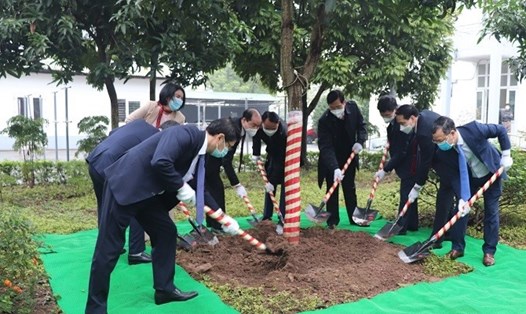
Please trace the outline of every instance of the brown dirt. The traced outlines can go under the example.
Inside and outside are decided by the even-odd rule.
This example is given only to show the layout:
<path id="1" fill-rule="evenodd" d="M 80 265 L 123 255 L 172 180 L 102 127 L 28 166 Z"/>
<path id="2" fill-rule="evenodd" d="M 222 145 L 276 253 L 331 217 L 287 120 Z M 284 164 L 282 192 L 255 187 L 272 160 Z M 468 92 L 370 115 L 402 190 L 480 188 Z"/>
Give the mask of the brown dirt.
<path id="1" fill-rule="evenodd" d="M 35 298 L 35 308 L 32 314 L 56 314 L 63 313 L 58 306 L 55 298 L 51 290 L 48 279 L 42 279 L 38 284 L 36 289 Z"/>
<path id="2" fill-rule="evenodd" d="M 205 274 L 214 284 L 230 284 L 237 287 L 263 287 L 265 294 L 270 296 L 279 292 L 291 292 L 299 298 L 308 295 L 316 295 L 325 306 L 354 301 L 365 297 L 369 298 L 383 292 L 424 281 L 434 281 L 438 279 L 425 274 L 421 263 L 406 264 L 401 261 L 397 254 L 402 247 L 375 239 L 367 233 L 344 230 L 330 230 L 318 227 L 301 230 L 300 245 L 292 246 L 281 236 L 276 235 L 273 224 L 269 222 L 262 222 L 255 228 L 247 231 L 253 236 L 275 250 L 280 248 L 284 248 L 284 254 L 276 256 L 259 252 L 245 240 L 237 236 L 222 236 L 217 246 L 199 245 L 192 252 L 178 251 L 177 263 L 197 279 L 202 279 Z"/>

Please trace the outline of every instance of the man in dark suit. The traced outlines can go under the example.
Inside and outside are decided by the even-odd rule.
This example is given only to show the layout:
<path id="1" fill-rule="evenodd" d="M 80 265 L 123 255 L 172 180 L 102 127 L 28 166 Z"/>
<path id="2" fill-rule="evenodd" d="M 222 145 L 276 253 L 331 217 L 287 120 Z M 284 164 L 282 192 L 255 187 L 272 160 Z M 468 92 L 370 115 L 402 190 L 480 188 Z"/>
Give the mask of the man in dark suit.
<path id="1" fill-rule="evenodd" d="M 120 158 L 126 151 L 140 143 L 160 131 L 142 119 L 139 119 L 112 131 L 109 136 L 98 145 L 95 148 L 88 156 L 86 160 L 89 166 L 88 170 L 92 181 L 97 201 L 97 212 L 99 225 L 101 218 L 101 203 L 105 178 L 104 169 Z M 135 219 L 131 219 L 130 224 L 129 250 L 128 263 L 131 265 L 151 262 L 151 256 L 145 252 L 144 231 L 140 225 Z"/>
<path id="2" fill-rule="evenodd" d="M 387 130 L 387 137 L 389 145 L 389 159 L 382 170 L 375 173 L 375 177 L 378 177 L 380 181 L 384 178 L 385 174 L 390 172 L 394 169 L 400 180 L 400 190 L 399 213 L 408 199 L 408 194 L 415 184 L 416 166 L 416 142 L 413 131 L 408 134 L 400 131 L 400 127 L 395 118 L 395 112 L 398 107 L 395 96 L 387 95 L 380 97 L 377 106 L 380 114 L 386 123 L 388 123 Z M 410 206 L 400 222 L 402 228 L 398 234 L 405 234 L 407 230 L 414 231 L 418 230 L 418 209 L 417 200 Z"/>
<path id="3" fill-rule="evenodd" d="M 263 141 L 266 145 L 266 154 L 265 168 L 269 182 L 265 186 L 265 198 L 263 220 L 272 219 L 273 209 L 273 204 L 269 196 L 269 192 L 275 193 L 277 185 L 281 185 L 280 199 L 279 204 L 280 211 L 283 217 L 285 217 L 285 200 L 284 179 L 285 159 L 287 139 L 287 127 L 275 112 L 265 111 L 262 116 L 262 126 L 253 138 L 253 161 L 256 162 L 260 159 L 261 151 L 261 142 Z M 278 233 L 282 233 L 282 228 L 279 228 Z"/>
<path id="4" fill-rule="evenodd" d="M 105 170 L 106 178 L 102 202 L 100 226 L 91 268 L 88 297 L 85 313 L 106 313 L 111 273 L 115 266 L 124 243 L 124 234 L 131 218 L 135 217 L 150 236 L 152 247 L 152 257 L 153 277 L 156 305 L 174 301 L 184 301 L 197 296 L 196 292 L 182 292 L 174 286 L 177 229 L 167 212 L 181 201 L 191 205 L 196 204 L 196 194 L 190 181 L 197 176 L 198 191 L 204 184 L 204 155 L 207 153 L 222 157 L 239 138 L 239 130 L 231 119 L 219 119 L 212 122 L 205 131 L 200 131 L 194 126 L 187 125 L 173 127 L 154 135 L 132 148 L 118 160 Z M 205 194 L 205 203 L 215 210 L 220 210 L 215 202 Z M 225 228 L 225 232 L 232 233 L 238 227 L 236 221 L 231 218 L 232 229 Z"/>
<path id="5" fill-rule="evenodd" d="M 440 116 L 436 113 L 428 110 L 424 110 L 419 113 L 418 109 L 412 105 L 402 105 L 396 111 L 396 120 L 400 127 L 400 131 L 407 134 L 414 132 L 414 139 L 410 144 L 410 150 L 412 155 L 416 150 L 416 167 L 414 167 L 414 179 L 415 183 L 412 188 L 406 187 L 409 191 L 407 199 L 415 203 L 413 219 L 416 219 L 416 224 L 414 220 L 410 229 L 408 225 L 408 230 L 418 230 L 418 214 L 416 202 L 423 185 L 426 183 L 436 147 L 432 140 L 432 132 L 433 122 Z"/>
<path id="6" fill-rule="evenodd" d="M 462 212 L 462 217 L 451 229 L 452 249 L 448 254 L 450 258 L 455 259 L 464 256 L 465 242 L 464 238 L 467 226 L 467 215 L 471 209 L 466 204 L 470 196 L 475 194 L 502 165 L 507 170 L 514 164 L 511 155 L 511 145 L 506 130 L 502 125 L 490 124 L 484 124 L 474 121 L 456 128 L 453 120 L 447 117 L 440 117 L 434 122 L 433 131 L 433 140 L 437 145 L 439 149 L 436 153 L 437 163 L 459 166 L 442 167 L 437 173 L 447 181 L 456 182 L 451 188 L 459 200 L 457 209 Z M 484 224 L 483 265 L 492 266 L 495 262 L 494 256 L 499 238 L 499 200 L 502 189 L 500 176 L 484 193 Z M 468 178 L 470 193 L 465 196 L 462 195 L 461 167 L 459 155 L 463 155 L 467 167 L 465 167 Z M 498 138 L 502 155 L 497 150 L 487 139 Z M 447 219 L 447 212 L 439 213 L 437 208 L 437 217 L 443 221 Z"/>
<path id="7" fill-rule="evenodd" d="M 327 95 L 328 110 L 325 111 L 319 120 L 318 125 L 318 145 L 319 149 L 318 172 L 318 182 L 320 189 L 325 179 L 327 186 L 327 192 L 335 180 L 341 181 L 349 222 L 353 224 L 352 216 L 357 204 L 355 182 L 355 174 L 359 163 L 357 155 L 343 176 L 341 170 L 353 150 L 356 154 L 360 153 L 367 138 L 366 124 L 356 102 L 352 101 L 345 102 L 343 93 L 339 90 L 333 90 Z M 331 214 L 327 222 L 329 229 L 334 229 L 340 222 L 338 203 L 338 190 L 337 188 L 327 202 L 327 209 Z"/>
<path id="8" fill-rule="evenodd" d="M 206 183 L 207 191 L 209 191 L 214 199 L 222 209 L 226 212 L 225 196 L 224 191 L 224 185 L 220 175 L 222 166 L 227 176 L 232 187 L 236 190 L 236 194 L 241 198 L 247 196 L 246 188 L 240 182 L 233 166 L 233 159 L 239 144 L 241 143 L 241 149 L 238 172 L 242 164 L 244 144 L 247 134 L 251 137 L 255 136 L 261 124 L 261 115 L 256 109 L 250 108 L 245 110 L 240 118 L 233 118 L 234 123 L 241 131 L 241 138 L 232 146 L 227 155 L 223 158 L 219 158 L 212 156 L 207 156 L 206 169 Z M 207 226 L 217 233 L 222 233 L 221 225 L 215 220 L 207 216 L 206 221 Z"/>

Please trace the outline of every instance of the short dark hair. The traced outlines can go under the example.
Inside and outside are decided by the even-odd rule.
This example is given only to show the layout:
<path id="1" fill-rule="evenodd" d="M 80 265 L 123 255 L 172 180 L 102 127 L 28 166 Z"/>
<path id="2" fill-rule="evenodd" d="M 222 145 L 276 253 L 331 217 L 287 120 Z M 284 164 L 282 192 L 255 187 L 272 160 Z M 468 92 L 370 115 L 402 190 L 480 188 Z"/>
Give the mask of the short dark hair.
<path id="1" fill-rule="evenodd" d="M 437 129 L 442 129 L 443 133 L 447 135 L 451 133 L 452 131 L 456 130 L 456 127 L 454 122 L 451 118 L 444 116 L 440 116 L 440 117 L 436 119 L 433 123 L 432 130 L 432 134 L 434 134 L 439 130 Z"/>
<path id="2" fill-rule="evenodd" d="M 207 127 L 206 130 L 210 135 L 216 135 L 222 133 L 225 135 L 225 141 L 229 142 L 233 141 L 238 142 L 241 136 L 241 131 L 240 129 L 231 118 L 221 118 L 212 121 Z"/>
<path id="3" fill-rule="evenodd" d="M 242 114 L 242 118 L 245 118 L 246 121 L 251 121 L 251 120 L 255 113 L 259 113 L 256 109 L 252 108 L 247 108 L 249 109 L 244 110 Z"/>
<path id="4" fill-rule="evenodd" d="M 174 83 L 167 83 L 161 90 L 159 94 L 159 100 L 157 101 L 163 105 L 168 105 L 166 99 L 169 98 L 173 97 L 174 93 L 178 90 L 181 90 L 183 93 L 183 97 L 182 99 L 183 103 L 180 109 L 178 110 L 180 110 L 184 107 L 186 100 L 186 94 L 182 86 Z"/>
<path id="5" fill-rule="evenodd" d="M 398 106 L 396 99 L 396 98 L 390 95 L 385 95 L 380 97 L 378 101 L 377 108 L 378 109 L 380 113 L 382 113 L 390 111 L 395 111 Z"/>
<path id="6" fill-rule="evenodd" d="M 179 123 L 173 120 L 170 120 L 163 122 L 160 126 L 159 128 L 162 130 L 163 130 L 170 127 L 179 125 Z"/>
<path id="7" fill-rule="evenodd" d="M 333 102 L 337 99 L 339 99 L 342 103 L 344 100 L 344 95 L 342 91 L 337 89 L 329 92 L 329 93 L 327 96 L 327 104 L 331 104 Z"/>
<path id="8" fill-rule="evenodd" d="M 274 123 L 278 123 L 279 121 L 279 117 L 277 113 L 269 111 L 265 111 L 262 116 L 262 121 L 266 121 L 268 119 L 270 122 Z"/>
<path id="9" fill-rule="evenodd" d="M 395 114 L 398 116 L 398 115 L 402 115 L 406 120 L 410 118 L 412 116 L 418 117 L 419 113 L 418 109 L 413 105 L 403 105 L 399 107 L 398 107 Z"/>

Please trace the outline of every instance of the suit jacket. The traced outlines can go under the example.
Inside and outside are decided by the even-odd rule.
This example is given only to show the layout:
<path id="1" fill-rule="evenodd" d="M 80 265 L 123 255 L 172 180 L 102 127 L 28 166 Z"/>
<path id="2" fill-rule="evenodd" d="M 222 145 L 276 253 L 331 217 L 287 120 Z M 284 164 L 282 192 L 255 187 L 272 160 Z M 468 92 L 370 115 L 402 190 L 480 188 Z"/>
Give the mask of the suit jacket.
<path id="1" fill-rule="evenodd" d="M 168 128 L 154 135 L 132 148 L 117 161 L 105 170 L 107 181 L 117 202 L 121 205 L 129 205 L 165 193 L 174 193 L 184 185 L 183 177 L 189 169 L 192 161 L 203 145 L 206 135 L 206 131 L 200 131 L 197 127 L 189 125 L 182 125 Z"/>
<path id="2" fill-rule="evenodd" d="M 211 156 L 207 157 L 206 170 L 207 176 L 213 176 L 218 177 L 222 165 L 228 178 L 232 186 L 239 184 L 239 180 L 233 166 L 233 159 L 236 152 L 238 146 L 240 142 L 243 144 L 247 133 L 241 136 L 240 140 L 236 141 L 229 151 L 226 156 L 222 158 L 218 158 Z M 235 124 L 242 130 L 241 122 L 241 118 L 233 118 Z M 240 156 L 240 164 L 241 160 L 242 156 Z"/>
<path id="3" fill-rule="evenodd" d="M 355 101 L 350 101 L 345 104 L 344 119 L 345 130 L 351 142 L 346 143 L 342 143 L 340 130 L 338 128 L 340 121 L 328 110 L 325 111 L 319 120 L 318 125 L 318 145 L 319 149 L 318 170 L 318 181 L 320 188 L 325 177 L 331 175 L 336 168 L 341 168 L 351 153 L 352 147 L 355 143 L 359 143 L 363 146 L 367 138 L 366 124 L 360 111 Z M 349 167 L 358 167 L 358 156 L 356 156 Z M 335 146 L 339 147 L 338 151 Z M 342 150 L 342 144 L 344 149 Z"/>
<path id="4" fill-rule="evenodd" d="M 432 141 L 432 128 L 435 120 L 441 116 L 434 112 L 427 110 L 423 110 L 419 115 L 415 135 L 416 143 L 418 151 L 417 154 L 417 162 L 415 182 L 420 185 L 424 185 L 428 178 L 428 173 L 431 167 L 434 153 L 437 147 Z"/>
<path id="5" fill-rule="evenodd" d="M 285 160 L 287 140 L 287 127 L 281 119 L 280 121 L 277 132 L 270 137 L 260 128 L 253 138 L 253 155 L 257 156 L 261 156 L 261 142 L 263 141 L 266 145 L 267 159 L 266 157 L 265 167 L 269 181 L 273 184 L 283 183 L 284 177 Z"/>
<path id="6" fill-rule="evenodd" d="M 86 159 L 87 163 L 100 175 L 104 178 L 104 169 L 106 168 L 122 156 L 125 152 L 151 136 L 159 132 L 159 130 L 141 119 L 142 120 L 137 120 L 111 131 L 109 136 L 98 145 L 95 148 L 88 156 Z"/>
<path id="7" fill-rule="evenodd" d="M 387 128 L 387 136 L 389 144 L 389 153 L 390 157 L 384 168 L 387 173 L 394 169 L 399 177 L 399 178 L 404 179 L 412 176 L 412 164 L 416 162 L 416 151 L 413 153 L 413 147 L 410 145 L 414 139 L 414 133 L 407 134 L 400 131 L 400 126 L 394 118 L 389 124 Z"/>

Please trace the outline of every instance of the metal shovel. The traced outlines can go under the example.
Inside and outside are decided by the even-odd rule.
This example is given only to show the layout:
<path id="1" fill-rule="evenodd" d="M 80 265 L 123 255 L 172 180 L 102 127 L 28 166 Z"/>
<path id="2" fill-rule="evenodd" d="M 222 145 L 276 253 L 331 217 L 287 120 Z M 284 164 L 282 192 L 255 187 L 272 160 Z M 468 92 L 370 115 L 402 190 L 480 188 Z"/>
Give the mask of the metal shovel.
<path id="1" fill-rule="evenodd" d="M 394 222 L 389 222 L 384 225 L 375 235 L 374 237 L 376 238 L 384 241 L 395 235 L 397 235 L 402 229 L 404 227 L 398 224 L 404 215 L 407 211 L 409 207 L 412 203 L 410 199 L 408 199 L 404 205 L 400 213 Z"/>
<path id="2" fill-rule="evenodd" d="M 331 187 L 324 197 L 322 201 L 318 207 L 310 203 L 304 210 L 307 218 L 311 221 L 315 223 L 322 223 L 327 221 L 330 216 L 329 212 L 323 210 L 332 194 L 333 194 L 334 190 L 338 188 L 340 181 L 334 181 Z M 355 155 L 354 150 L 349 157 L 341 170 L 343 176 L 353 159 Z"/>
<path id="3" fill-rule="evenodd" d="M 457 222 L 461 217 L 462 212 L 458 211 L 442 228 L 429 239 L 425 243 L 417 242 L 403 250 L 399 251 L 398 255 L 401 260 L 405 263 L 412 263 L 421 260 L 430 255 L 430 250 L 433 244 L 441 237 L 451 228 L 453 224 Z M 491 178 L 477 191 L 464 206 L 468 206 L 471 207 L 476 200 L 483 196 L 483 194 L 498 177 L 503 173 L 504 169 L 503 167 L 500 167 L 497 172 L 493 174 Z"/>
<path id="4" fill-rule="evenodd" d="M 247 219 L 250 225 L 255 226 L 260 222 L 261 222 L 261 218 L 259 217 L 257 217 L 255 209 L 248 198 L 248 196 L 243 196 L 243 200 L 245 204 L 250 212 L 253 219 Z"/>
<path id="5" fill-rule="evenodd" d="M 374 198 L 377 187 L 379 182 L 379 178 L 375 176 L 373 183 L 372 189 L 369 195 L 366 206 L 365 208 L 356 207 L 353 213 L 352 218 L 353 222 L 360 226 L 369 226 L 376 217 L 379 211 L 371 209 L 371 205 Z M 389 141 L 384 148 L 383 155 L 380 162 L 378 170 L 382 170 L 384 165 L 389 147 Z"/>
<path id="6" fill-rule="evenodd" d="M 192 218 L 189 211 L 184 203 L 180 202 L 177 206 L 184 214 L 193 228 L 189 235 L 182 237 L 189 241 L 193 247 L 194 243 L 192 242 L 201 242 L 213 246 L 219 243 L 217 236 L 216 236 L 204 226 L 198 226 L 196 221 Z"/>

